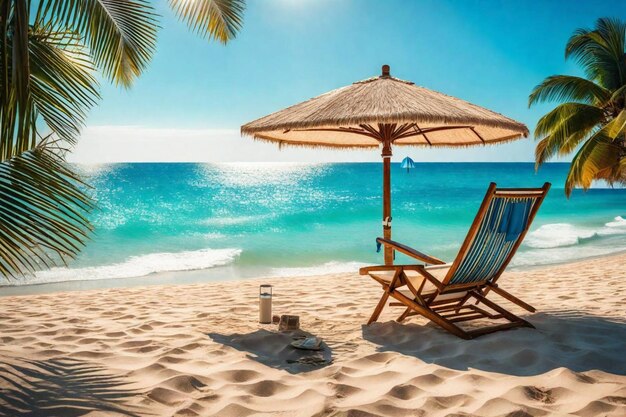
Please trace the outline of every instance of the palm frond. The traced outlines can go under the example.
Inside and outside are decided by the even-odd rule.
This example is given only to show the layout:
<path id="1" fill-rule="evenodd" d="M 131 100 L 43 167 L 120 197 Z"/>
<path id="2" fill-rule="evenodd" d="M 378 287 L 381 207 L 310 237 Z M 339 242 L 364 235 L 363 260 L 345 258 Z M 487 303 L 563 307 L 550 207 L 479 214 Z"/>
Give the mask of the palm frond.
<path id="1" fill-rule="evenodd" d="M 577 103 L 565 103 L 560 105 L 542 117 L 538 122 L 535 131 L 535 136 L 538 138 L 543 137 L 536 146 L 535 155 L 536 163 L 537 167 L 552 157 L 557 154 L 563 155 L 572 152 L 582 141 L 586 139 L 597 129 L 597 125 L 604 119 L 604 113 L 603 109 L 587 104 Z"/>
<path id="2" fill-rule="evenodd" d="M 548 77 L 540 84 L 535 87 L 529 97 L 529 107 L 534 104 L 549 101 L 578 101 L 590 104 L 599 104 L 604 103 L 610 99 L 611 95 L 610 91 L 591 81 L 580 77 L 564 75 L 556 75 Z"/>
<path id="3" fill-rule="evenodd" d="M 607 137 L 613 140 L 619 139 L 623 139 L 626 135 L 626 110 L 622 110 L 616 117 L 604 126 L 602 130 Z"/>
<path id="4" fill-rule="evenodd" d="M 88 111 L 99 99 L 98 86 L 93 74 L 94 68 L 76 33 L 67 31 L 56 31 L 48 26 L 40 26 L 36 24 L 31 29 L 29 46 L 31 59 L 31 94 L 34 106 L 49 128 L 61 138 L 73 145 L 82 127 Z"/>
<path id="5" fill-rule="evenodd" d="M 137 76 L 143 72 L 154 53 L 157 29 L 157 16 L 151 4 L 144 0 L 41 0 L 41 6 L 37 13 L 37 20 L 47 20 L 74 30 L 84 36 L 94 62 L 103 71 L 104 75 L 117 84 L 129 87 Z"/>
<path id="6" fill-rule="evenodd" d="M 621 148 L 612 141 L 612 139 L 606 136 L 600 131 L 584 144 L 573 159 L 565 184 L 565 192 L 569 197 L 574 187 L 581 187 L 586 190 L 591 186 L 594 180 L 605 180 L 610 184 L 620 180 L 622 176 L 620 169 L 621 160 L 620 155 Z"/>
<path id="7" fill-rule="evenodd" d="M 32 273 L 40 269 L 62 263 L 77 255 L 92 229 L 86 215 L 93 207 L 80 179 L 64 162 L 55 149 L 56 144 L 48 139 L 41 142 L 37 147 L 0 163 L 0 273 L 8 277 Z"/>
<path id="8" fill-rule="evenodd" d="M 613 106 L 617 108 L 626 108 L 626 84 L 624 84 L 624 85 L 614 91 L 611 96 L 610 101 Z"/>
<path id="9" fill-rule="evenodd" d="M 602 108 L 588 104 L 572 102 L 567 102 L 559 105 L 545 115 L 540 118 L 534 132 L 535 137 L 540 137 L 552 133 L 564 125 L 570 128 L 569 130 L 576 130 L 582 128 L 586 128 L 601 123 L 605 120 L 605 112 Z"/>
<path id="10" fill-rule="evenodd" d="M 169 0 L 170 5 L 180 19 L 186 21 L 191 30 L 210 40 L 214 39 L 219 41 L 225 43 L 235 38 L 243 23 L 243 14 L 245 10 L 245 0 Z"/>
<path id="11" fill-rule="evenodd" d="M 597 21 L 595 29 L 578 29 L 568 41 L 565 54 L 566 58 L 572 57 L 583 66 L 587 77 L 597 82 L 607 89 L 614 90 L 626 84 L 626 61 L 624 57 L 626 42 L 626 23 L 617 19 L 607 18 L 602 18 Z"/>

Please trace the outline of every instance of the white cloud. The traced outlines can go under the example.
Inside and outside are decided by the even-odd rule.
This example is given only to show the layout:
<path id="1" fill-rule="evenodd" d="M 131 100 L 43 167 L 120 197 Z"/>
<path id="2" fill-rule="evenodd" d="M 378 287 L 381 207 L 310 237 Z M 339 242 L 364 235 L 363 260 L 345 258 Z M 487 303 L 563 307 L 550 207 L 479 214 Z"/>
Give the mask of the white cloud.
<path id="1" fill-rule="evenodd" d="M 69 162 L 88 163 L 134 162 L 376 162 L 380 161 L 380 152 L 374 149 L 368 150 L 336 150 L 293 148 L 287 147 L 279 150 L 277 145 L 255 141 L 247 137 L 242 139 L 238 129 L 194 129 L 152 128 L 137 126 L 105 126 L 90 126 L 84 129 L 81 139 L 68 158 Z M 400 160 L 407 155 L 418 161 L 432 162 L 451 161 L 531 161 L 533 157 L 533 145 L 528 139 L 508 144 L 493 146 L 453 149 L 431 148 L 396 148 L 394 160 Z"/>

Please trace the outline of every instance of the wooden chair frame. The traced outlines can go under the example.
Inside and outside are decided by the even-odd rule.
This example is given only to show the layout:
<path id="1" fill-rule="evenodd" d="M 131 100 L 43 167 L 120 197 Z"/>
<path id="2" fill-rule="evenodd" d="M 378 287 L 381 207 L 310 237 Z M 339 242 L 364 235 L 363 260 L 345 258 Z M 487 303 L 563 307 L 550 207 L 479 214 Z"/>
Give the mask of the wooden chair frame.
<path id="1" fill-rule="evenodd" d="M 518 327 L 534 327 L 533 325 L 510 312 L 486 297 L 491 290 L 495 293 L 530 312 L 536 312 L 535 308 L 499 287 L 496 282 L 502 274 L 523 240 L 532 222 L 550 187 L 548 182 L 541 188 L 519 188 L 497 189 L 496 184 L 491 183 L 467 236 L 446 275 L 441 281 L 431 274 L 424 265 L 383 265 L 360 268 L 360 275 L 368 274 L 383 286 L 383 294 L 367 324 L 377 321 L 390 296 L 395 300 L 389 305 L 404 306 L 405 310 L 397 319 L 398 323 L 413 315 L 421 315 L 453 334 L 464 339 L 469 339 L 497 331 Z M 483 280 L 460 284 L 451 284 L 450 281 L 471 245 L 488 210 L 492 199 L 499 196 L 510 197 L 534 197 L 538 199 L 530 211 L 526 228 L 517 239 L 510 253 L 496 272 Z M 443 265 L 444 261 L 388 239 L 378 238 L 377 242 L 429 265 Z M 454 323 L 485 319 L 507 319 L 507 323 L 466 331 Z M 392 278 L 388 281 L 371 274 L 382 271 L 393 272 Z M 422 277 L 417 282 L 408 278 L 406 271 L 415 271 Z M 411 298 L 397 290 L 405 287 L 411 292 Z M 435 290 L 423 291 L 427 282 L 433 285 Z M 452 296 L 441 300 L 436 299 L 443 294 Z M 478 306 L 479 302 L 493 311 Z M 470 300 L 476 301 L 473 305 Z"/>

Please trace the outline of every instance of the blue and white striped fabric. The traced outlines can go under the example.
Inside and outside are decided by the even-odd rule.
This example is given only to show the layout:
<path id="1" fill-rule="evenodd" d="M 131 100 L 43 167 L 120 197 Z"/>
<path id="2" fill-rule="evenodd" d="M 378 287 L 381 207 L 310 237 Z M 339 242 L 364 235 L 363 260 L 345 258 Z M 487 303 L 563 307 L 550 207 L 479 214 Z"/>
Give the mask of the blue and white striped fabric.
<path id="1" fill-rule="evenodd" d="M 486 214 L 483 218 L 473 240 L 453 275 L 449 280 L 449 284 L 462 284 L 491 279 L 500 269 L 519 239 L 521 234 L 527 228 L 531 210 L 539 197 L 501 197 L 495 196 L 492 200 Z"/>

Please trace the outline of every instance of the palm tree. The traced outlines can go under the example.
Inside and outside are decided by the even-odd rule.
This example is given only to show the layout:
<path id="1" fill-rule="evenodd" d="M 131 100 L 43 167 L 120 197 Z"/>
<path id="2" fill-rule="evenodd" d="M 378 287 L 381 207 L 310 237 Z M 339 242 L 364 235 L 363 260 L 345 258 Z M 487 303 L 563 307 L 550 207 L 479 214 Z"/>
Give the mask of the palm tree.
<path id="1" fill-rule="evenodd" d="M 128 88 L 147 66 L 154 52 L 159 18 L 150 3 L 142 0 L 0 0 L 0 274 L 7 277 L 31 273 L 37 270 L 66 262 L 77 255 L 91 233 L 88 212 L 94 207 L 87 187 L 73 167 L 65 163 L 64 156 L 78 138 L 88 110 L 99 100 L 99 87 L 94 74 L 99 70 L 105 78 L 118 85 Z M 234 38 L 241 27 L 246 0 L 169 0 L 170 5 L 180 19 L 187 22 L 191 29 L 207 39 L 225 43 Z"/>
<path id="2" fill-rule="evenodd" d="M 540 165 L 555 155 L 566 155 L 576 151 L 566 180 L 565 189 L 568 197 L 576 186 L 588 189 L 594 180 L 604 180 L 610 184 L 626 183 L 626 23 L 617 19 L 602 18 L 597 21 L 594 29 L 577 29 L 566 44 L 565 58 L 573 57 L 583 68 L 586 78 L 564 75 L 556 75 L 547 78 L 531 92 L 528 105 L 548 101 L 563 101 L 559 105 L 540 119 L 535 130 L 535 136 L 539 141 L 536 148 L 536 166 Z"/>

